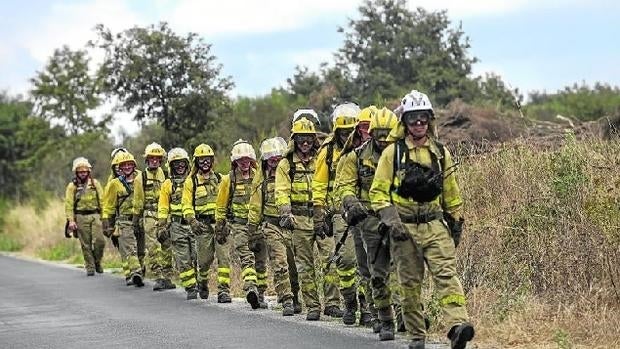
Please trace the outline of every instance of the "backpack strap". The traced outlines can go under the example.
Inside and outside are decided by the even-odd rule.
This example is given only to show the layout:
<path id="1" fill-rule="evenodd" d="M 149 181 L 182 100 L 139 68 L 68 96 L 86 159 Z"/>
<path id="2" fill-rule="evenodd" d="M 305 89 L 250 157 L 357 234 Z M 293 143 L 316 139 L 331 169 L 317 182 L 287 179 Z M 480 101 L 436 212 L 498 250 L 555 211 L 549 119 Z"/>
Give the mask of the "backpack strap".
<path id="1" fill-rule="evenodd" d="M 229 196 L 227 201 L 226 214 L 227 219 L 232 220 L 234 217 L 232 210 L 232 201 L 234 194 L 236 178 L 235 174 L 235 170 L 234 169 L 230 171 L 229 176 Z"/>
<path id="2" fill-rule="evenodd" d="M 291 184 L 293 183 L 295 177 L 296 171 L 296 166 L 293 160 L 293 151 L 292 151 L 287 154 L 286 159 L 288 160 L 289 164 L 289 176 Z"/>

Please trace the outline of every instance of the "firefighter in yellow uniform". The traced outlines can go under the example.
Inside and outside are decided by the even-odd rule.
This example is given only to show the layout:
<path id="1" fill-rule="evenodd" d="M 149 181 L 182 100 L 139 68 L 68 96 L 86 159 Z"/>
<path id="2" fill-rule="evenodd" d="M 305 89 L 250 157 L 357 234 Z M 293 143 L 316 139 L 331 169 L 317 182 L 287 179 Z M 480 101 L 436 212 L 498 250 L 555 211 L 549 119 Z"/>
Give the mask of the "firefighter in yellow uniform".
<path id="1" fill-rule="evenodd" d="M 404 97 L 399 108 L 400 118 L 398 126 L 391 131 L 390 138 L 395 141 L 384 150 L 379 160 L 369 195 L 372 207 L 381 217 L 381 223 L 387 227 L 393 259 L 402 293 L 402 308 L 405 326 L 412 336 L 409 348 L 424 349 L 426 332 L 421 300 L 421 289 L 426 264 L 433 280 L 433 284 L 443 311 L 443 320 L 450 328 L 447 334 L 453 349 L 464 349 L 474 335 L 474 328 L 468 321 L 464 293 L 456 271 L 455 247 L 458 243 L 462 226 L 462 201 L 451 156 L 447 149 L 429 133 L 429 124 L 434 118 L 433 108 L 427 95 L 414 90 Z"/>
<path id="2" fill-rule="evenodd" d="M 313 208 L 312 197 L 312 179 L 315 169 L 315 160 L 318 144 L 314 123 L 304 118 L 300 118 L 293 123 L 291 133 L 292 147 L 278 164 L 275 177 L 275 192 L 276 202 L 280 215 L 280 227 L 292 231 L 296 265 L 301 283 L 301 289 L 305 305 L 308 310 L 306 319 L 310 321 L 320 320 L 321 306 L 317 287 L 319 283 L 315 273 L 314 245 L 318 248 L 320 259 L 320 269 L 324 271 L 323 290 L 325 305 L 324 313 L 331 316 L 342 317 L 342 312 L 339 308 L 340 300 L 340 295 L 337 288 L 337 275 L 334 271 L 324 270 L 334 248 L 334 240 L 326 238 L 323 233 L 318 234 L 314 231 L 312 217 L 316 213 Z"/>
<path id="3" fill-rule="evenodd" d="M 218 289 L 218 303 L 228 303 L 232 301 L 230 295 L 230 244 L 216 241 L 214 226 L 218 189 L 222 176 L 213 170 L 214 160 L 214 150 L 208 144 L 200 144 L 194 150 L 192 162 L 193 166 L 190 174 L 184 183 L 182 200 L 183 216 L 191 228 L 191 235 L 195 241 L 195 245 L 189 244 L 188 248 L 195 248 L 196 260 L 198 268 L 198 275 L 194 268 L 179 270 L 181 282 L 185 285 L 188 299 L 196 299 L 195 289 L 192 289 L 192 284 L 197 283 L 197 291 L 202 299 L 207 299 L 209 295 L 208 284 L 208 271 L 216 256 L 218 265 L 217 271 Z"/>
<path id="4" fill-rule="evenodd" d="M 269 256 L 274 276 L 274 283 L 279 303 L 283 305 L 282 316 L 291 316 L 295 314 L 294 303 L 294 296 L 299 292 L 299 287 L 296 268 L 294 264 L 294 257 L 292 235 L 290 231 L 282 229 L 279 224 L 280 219 L 277 207 L 275 203 L 275 172 L 278 164 L 286 152 L 288 144 L 280 137 L 265 139 L 261 144 L 260 149 L 262 160 L 253 181 L 253 188 L 248 215 L 248 225 L 249 247 L 251 251 L 258 252 L 268 246 Z"/>
<path id="5" fill-rule="evenodd" d="M 387 139 L 390 130 L 397 125 L 397 116 L 387 108 L 371 110 L 367 108 L 361 112 L 369 111 L 370 123 L 368 130 L 371 139 L 359 147 L 343 156 L 339 164 L 339 169 L 336 182 L 341 198 L 343 210 L 349 222 L 358 222 L 357 226 L 365 247 L 364 253 L 358 252 L 366 257 L 365 268 L 360 267 L 364 264 L 363 257 L 358 259 L 359 271 L 368 270 L 371 278 L 372 300 L 377 313 L 373 315 L 376 320 L 373 326 L 374 331 L 378 333 L 381 340 L 394 340 L 394 316 L 392 306 L 392 296 L 388 284 L 391 261 L 389 250 L 389 245 L 379 230 L 379 216 L 373 212 L 370 203 L 369 192 L 381 153 L 388 144 Z M 358 248 L 356 240 L 356 253 Z"/>
<path id="6" fill-rule="evenodd" d="M 188 222 L 183 218 L 182 199 L 185 180 L 190 172 L 189 157 L 188 153 L 182 148 L 173 148 L 168 153 L 167 159 L 170 176 L 164 182 L 161 187 L 158 205 L 157 239 L 162 246 L 171 245 L 176 262 L 176 268 L 179 273 L 182 286 L 186 289 L 188 299 L 197 299 L 196 278 L 196 265 L 195 240 Z"/>
<path id="7" fill-rule="evenodd" d="M 144 243 L 146 260 L 142 263 L 155 280 L 152 291 L 159 291 L 176 288 L 171 279 L 174 273 L 172 252 L 170 244 L 163 245 L 158 242 L 156 237 L 157 209 L 161 187 L 166 178 L 165 174 L 161 166 L 166 151 L 157 143 L 152 143 L 146 146 L 144 155 L 146 167 L 136 178 L 134 185 L 133 208 L 133 219 L 134 229 L 139 232 L 138 238 L 139 256 L 142 242 L 140 239 L 144 239 Z"/>
<path id="8" fill-rule="evenodd" d="M 102 217 L 102 223 L 104 235 L 111 238 L 114 244 L 117 245 L 121 256 L 126 281 L 128 285 L 133 285 L 140 287 L 144 286 L 142 270 L 138 257 L 137 242 L 132 220 L 133 212 L 133 197 L 135 180 L 140 171 L 136 169 L 137 164 L 132 154 L 128 152 L 120 152 L 115 156 L 114 163 L 118 165 L 122 174 L 108 183 L 104 197 Z M 116 231 L 113 223 L 115 221 L 118 228 Z"/>
<path id="9" fill-rule="evenodd" d="M 231 152 L 231 171 L 222 178 L 217 197 L 216 224 L 216 233 L 218 241 L 225 242 L 232 231 L 233 246 L 241 263 L 241 274 L 244 281 L 244 289 L 246 293 L 246 299 L 253 309 L 265 308 L 264 295 L 267 285 L 266 265 L 267 261 L 267 253 L 265 244 L 255 252 L 250 251 L 249 247 L 248 218 L 249 201 L 252 190 L 252 182 L 256 172 L 256 155 L 253 147 L 247 142 L 240 139 L 234 143 Z"/>
<path id="10" fill-rule="evenodd" d="M 336 107 L 332 114 L 333 133 L 325 140 L 317 156 L 316 167 L 312 183 L 314 210 L 314 230 L 317 235 L 323 234 L 334 237 L 342 246 L 339 253 L 336 265 L 339 278 L 339 284 L 340 292 L 344 298 L 345 308 L 343 319 L 344 324 L 351 325 L 355 323 L 358 306 L 356 256 L 353 235 L 343 218 L 339 208 L 334 186 L 337 166 L 340 156 L 348 137 L 353 131 L 361 110 L 358 106 L 352 103 L 345 103 Z"/>
<path id="11" fill-rule="evenodd" d="M 67 221 L 65 232 L 65 237 L 77 236 L 80 242 L 85 264 L 85 269 L 88 276 L 92 276 L 96 273 L 103 273 L 101 262 L 104 253 L 105 241 L 102 233 L 100 217 L 103 195 L 103 191 L 99 182 L 91 176 L 92 166 L 86 158 L 82 157 L 78 157 L 73 161 L 72 170 L 75 175 L 74 179 L 67 185 L 65 199 L 65 210 Z"/>

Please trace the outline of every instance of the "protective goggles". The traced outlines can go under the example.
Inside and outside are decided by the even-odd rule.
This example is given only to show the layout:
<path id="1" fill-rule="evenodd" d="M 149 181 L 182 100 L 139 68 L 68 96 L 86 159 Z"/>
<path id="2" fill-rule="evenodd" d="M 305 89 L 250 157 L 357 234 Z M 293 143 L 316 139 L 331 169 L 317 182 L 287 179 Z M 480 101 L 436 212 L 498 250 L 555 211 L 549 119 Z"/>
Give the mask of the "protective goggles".
<path id="1" fill-rule="evenodd" d="M 294 141 L 297 143 L 302 144 L 307 142 L 308 143 L 313 143 L 315 139 L 315 135 L 311 135 L 302 134 L 298 135 L 295 135 L 294 137 Z"/>
<path id="2" fill-rule="evenodd" d="M 407 113 L 403 115 L 402 119 L 405 124 L 409 126 L 424 126 L 429 124 L 430 118 L 431 117 L 429 113 L 424 112 L 422 113 Z"/>

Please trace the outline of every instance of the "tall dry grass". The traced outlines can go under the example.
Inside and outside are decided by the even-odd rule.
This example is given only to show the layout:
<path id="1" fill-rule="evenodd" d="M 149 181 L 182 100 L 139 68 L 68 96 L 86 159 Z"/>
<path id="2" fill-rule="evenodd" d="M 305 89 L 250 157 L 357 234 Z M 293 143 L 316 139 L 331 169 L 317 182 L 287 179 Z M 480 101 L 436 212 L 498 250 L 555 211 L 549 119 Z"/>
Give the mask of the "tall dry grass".
<path id="1" fill-rule="evenodd" d="M 476 344 L 482 348 L 620 348 L 616 324 L 620 322 L 620 155 L 620 142 L 595 140 L 579 141 L 568 135 L 563 143 L 552 146 L 534 144 L 524 139 L 494 147 L 493 151 L 480 154 L 474 149 L 455 150 L 462 164 L 458 175 L 466 205 L 467 226 L 462 243 L 458 250 L 458 267 L 468 299 L 468 310 L 477 329 Z M 62 203 L 58 201 L 39 213 L 28 206 L 14 206 L 5 217 L 5 232 L 25 246 L 23 251 L 31 255 L 48 257 L 55 254 L 44 252 L 72 243 L 74 256 L 80 253 L 77 241 L 64 239 L 62 232 L 64 222 Z M 438 320 L 439 309 L 437 300 L 428 288 L 424 291 L 428 298 L 426 309 L 433 320 Z M 232 291 L 239 296 L 242 287 L 237 259 L 233 259 Z M 443 339 L 444 334 L 438 325 L 433 325 L 431 337 Z M 106 258 L 118 259 L 118 253 L 108 246 Z M 210 285 L 212 291 L 216 291 L 215 276 Z"/>

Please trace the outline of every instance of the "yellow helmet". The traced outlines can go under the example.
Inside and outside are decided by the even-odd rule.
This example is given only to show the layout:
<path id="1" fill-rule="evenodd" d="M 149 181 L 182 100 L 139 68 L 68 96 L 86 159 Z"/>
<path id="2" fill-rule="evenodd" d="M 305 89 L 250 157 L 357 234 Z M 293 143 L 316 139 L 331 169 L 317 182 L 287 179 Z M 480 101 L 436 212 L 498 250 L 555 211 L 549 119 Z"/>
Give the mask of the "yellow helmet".
<path id="1" fill-rule="evenodd" d="M 273 157 L 278 156 L 284 156 L 287 150 L 288 146 L 286 142 L 283 138 L 279 137 L 273 137 L 275 138 L 270 138 L 263 141 L 260 146 L 261 158 L 263 160 L 267 160 Z"/>
<path id="2" fill-rule="evenodd" d="M 180 148 L 172 148 L 168 153 L 167 159 L 169 164 L 173 161 L 181 160 L 185 160 L 189 162 L 189 156 L 187 152 L 184 149 Z"/>
<path id="3" fill-rule="evenodd" d="M 374 115 L 378 112 L 378 108 L 376 106 L 372 105 L 361 110 L 359 114 L 358 120 L 357 123 L 366 122 L 371 122 L 372 119 Z"/>
<path id="4" fill-rule="evenodd" d="M 166 152 L 164 148 L 156 142 L 154 142 L 146 146 L 145 150 L 144 155 L 145 158 L 149 156 L 160 157 L 164 157 Z"/>
<path id="5" fill-rule="evenodd" d="M 87 159 L 83 157 L 79 157 L 73 160 L 72 169 L 73 172 L 82 171 L 89 171 L 93 170 L 91 165 Z"/>
<path id="6" fill-rule="evenodd" d="M 242 158 L 247 157 L 251 158 L 252 160 L 256 161 L 256 154 L 254 149 L 251 144 L 246 141 L 242 139 L 240 139 L 234 143 L 231 152 L 231 156 L 230 158 L 233 162 Z"/>
<path id="7" fill-rule="evenodd" d="M 112 165 L 119 165 L 126 162 L 133 162 L 136 167 L 138 165 L 137 164 L 134 157 L 131 153 L 127 152 L 119 152 L 115 157 L 112 162 Z"/>
<path id="8" fill-rule="evenodd" d="M 194 159 L 198 157 L 212 156 L 216 156 L 215 155 L 213 150 L 209 145 L 202 143 L 195 148 L 193 155 Z"/>
<path id="9" fill-rule="evenodd" d="M 293 123 L 291 131 L 291 137 L 296 134 L 316 134 L 316 131 L 314 123 L 305 118 L 301 118 L 299 119 Z"/>
<path id="10" fill-rule="evenodd" d="M 356 104 L 352 103 L 346 103 L 338 105 L 334 109 L 332 116 L 332 123 L 334 131 L 338 129 L 347 128 L 353 128 L 356 124 L 361 110 Z"/>
<path id="11" fill-rule="evenodd" d="M 372 133 L 373 130 L 378 129 L 386 129 L 390 130 L 396 126 L 398 122 L 398 118 L 394 112 L 384 107 L 376 112 L 371 120 L 368 132 Z"/>

